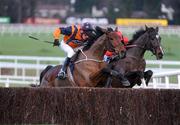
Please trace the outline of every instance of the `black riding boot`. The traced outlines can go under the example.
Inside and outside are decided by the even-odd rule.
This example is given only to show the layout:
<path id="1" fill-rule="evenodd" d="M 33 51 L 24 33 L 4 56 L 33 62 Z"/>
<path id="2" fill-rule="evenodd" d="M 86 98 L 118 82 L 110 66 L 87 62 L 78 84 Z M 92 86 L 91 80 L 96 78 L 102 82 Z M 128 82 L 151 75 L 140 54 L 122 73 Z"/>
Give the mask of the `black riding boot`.
<path id="1" fill-rule="evenodd" d="M 67 67 L 69 63 L 71 58 L 67 57 L 66 58 L 63 65 L 62 66 L 61 71 L 60 69 L 60 73 L 59 71 L 57 78 L 58 76 L 58 79 L 65 79 L 66 75 L 66 73 Z"/>

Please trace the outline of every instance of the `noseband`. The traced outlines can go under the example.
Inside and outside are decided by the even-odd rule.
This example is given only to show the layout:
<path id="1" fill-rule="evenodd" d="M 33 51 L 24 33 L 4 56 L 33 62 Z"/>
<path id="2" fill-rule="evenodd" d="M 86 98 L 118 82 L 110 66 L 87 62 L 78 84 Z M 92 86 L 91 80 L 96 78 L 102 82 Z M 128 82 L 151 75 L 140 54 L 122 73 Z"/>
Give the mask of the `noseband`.
<path id="1" fill-rule="evenodd" d="M 125 46 L 128 48 L 136 47 L 140 48 L 144 50 L 147 50 L 152 51 L 153 54 L 155 54 L 156 50 L 158 47 L 159 46 L 153 47 L 153 45 L 150 45 L 153 43 L 149 42 L 147 43 L 149 44 L 140 45 L 134 44 Z M 159 41 L 160 37 L 158 36 L 160 35 L 156 35 L 156 37 L 159 43 Z M 150 36 L 147 37 L 150 39 L 151 42 Z M 149 33 L 148 35 L 150 35 Z M 149 41 L 148 39 L 147 41 Z"/>

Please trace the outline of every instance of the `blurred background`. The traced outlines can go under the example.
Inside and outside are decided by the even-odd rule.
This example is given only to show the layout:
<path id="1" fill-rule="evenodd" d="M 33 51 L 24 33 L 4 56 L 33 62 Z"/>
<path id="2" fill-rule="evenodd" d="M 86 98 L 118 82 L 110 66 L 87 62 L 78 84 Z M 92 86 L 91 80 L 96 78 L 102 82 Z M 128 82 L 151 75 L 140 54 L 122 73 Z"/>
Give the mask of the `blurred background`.
<path id="1" fill-rule="evenodd" d="M 100 23 L 100 18 L 105 20 L 101 22 L 107 24 L 112 24 L 116 23 L 117 18 L 140 18 L 167 19 L 170 25 L 176 25 L 180 24 L 180 19 L 177 17 L 180 17 L 180 0 L 154 0 L 150 1 L 146 0 L 105 0 L 107 1 L 101 0 L 57 0 L 27 0 L 29 1 L 21 0 L 1 0 L 0 10 L 1 22 L 8 23 L 27 23 L 25 24 L 34 23 L 52 23 L 56 24 L 63 23 L 63 24 L 68 23 L 76 23 L 74 22 L 80 23 L 83 19 L 87 18 L 96 19 L 95 23 Z"/>
<path id="2" fill-rule="evenodd" d="M 117 25 L 121 31 L 131 39 L 133 33 L 137 30 L 144 27 L 145 25 L 159 27 L 159 32 L 162 38 L 162 45 L 165 52 L 164 60 L 159 61 L 149 52 L 146 53 L 145 58 L 148 64 L 147 68 L 151 69 L 157 73 L 152 80 L 152 87 L 158 87 L 157 83 L 163 83 L 158 85 L 166 88 L 175 86 L 180 88 L 180 53 L 179 55 L 180 44 L 179 40 L 180 36 L 180 0 L 101 0 L 30 0 L 0 0 L 0 82 L 6 86 L 14 86 L 22 84 L 23 87 L 26 82 L 28 84 L 32 83 L 34 84 L 38 83 L 39 78 L 39 73 L 49 64 L 56 65 L 61 64 L 64 58 L 63 52 L 58 48 L 44 42 L 32 40 L 28 36 L 30 35 L 38 38 L 43 41 L 44 40 L 53 41 L 53 37 L 52 34 L 55 28 L 62 26 L 68 26 L 72 24 L 81 24 L 85 22 L 91 22 L 94 26 L 98 25 L 104 27 L 110 27 L 115 28 Z M 162 73 L 164 74 L 157 74 Z"/>

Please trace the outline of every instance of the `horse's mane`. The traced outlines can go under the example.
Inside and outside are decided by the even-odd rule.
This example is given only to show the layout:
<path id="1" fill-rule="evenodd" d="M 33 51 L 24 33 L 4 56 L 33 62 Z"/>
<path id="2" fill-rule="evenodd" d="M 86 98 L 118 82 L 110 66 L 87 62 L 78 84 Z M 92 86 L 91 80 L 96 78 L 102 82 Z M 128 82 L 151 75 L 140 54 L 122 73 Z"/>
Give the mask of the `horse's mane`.
<path id="1" fill-rule="evenodd" d="M 105 32 L 102 31 L 104 30 L 100 27 L 96 26 L 95 34 L 96 35 L 92 36 L 93 37 L 88 40 L 88 44 L 83 48 L 83 51 L 85 51 L 89 49 L 97 40 L 100 36 L 102 36 Z"/>
<path id="2" fill-rule="evenodd" d="M 98 38 L 102 36 L 105 32 L 102 30 L 105 30 L 100 27 L 96 27 L 96 33 L 93 37 L 92 35 L 92 38 L 88 40 L 86 45 L 84 46 L 82 50 L 85 51 L 89 50 L 94 43 L 98 40 Z M 71 59 L 71 62 L 75 62 L 77 59 L 79 55 L 80 51 L 79 49 L 73 56 Z"/>
<path id="3" fill-rule="evenodd" d="M 147 31 L 145 30 L 141 28 L 142 29 L 137 30 L 133 35 L 132 39 L 127 43 L 130 44 L 131 44 L 135 41 L 142 35 Z"/>

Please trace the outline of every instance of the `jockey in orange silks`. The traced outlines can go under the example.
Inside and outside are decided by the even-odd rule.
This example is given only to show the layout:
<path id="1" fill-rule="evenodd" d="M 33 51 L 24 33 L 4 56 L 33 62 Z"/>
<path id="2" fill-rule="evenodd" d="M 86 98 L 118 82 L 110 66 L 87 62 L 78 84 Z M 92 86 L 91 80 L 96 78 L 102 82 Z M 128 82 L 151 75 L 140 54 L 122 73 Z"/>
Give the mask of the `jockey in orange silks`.
<path id="1" fill-rule="evenodd" d="M 67 27 L 62 27 L 55 29 L 54 33 L 53 31 L 54 41 L 54 46 L 60 46 L 60 47 L 67 55 L 67 56 L 61 69 L 59 72 L 57 77 L 60 79 L 65 79 L 66 74 L 66 70 L 71 58 L 75 53 L 74 49 L 78 47 L 83 45 L 83 43 L 87 41 L 89 37 L 89 35 L 93 30 L 93 28 L 91 24 L 89 23 L 85 23 L 82 25 L 74 25 Z M 60 34 L 64 35 L 63 39 L 60 44 L 59 42 Z"/>

